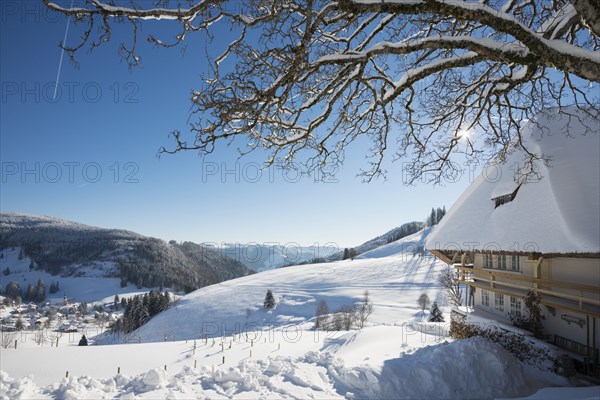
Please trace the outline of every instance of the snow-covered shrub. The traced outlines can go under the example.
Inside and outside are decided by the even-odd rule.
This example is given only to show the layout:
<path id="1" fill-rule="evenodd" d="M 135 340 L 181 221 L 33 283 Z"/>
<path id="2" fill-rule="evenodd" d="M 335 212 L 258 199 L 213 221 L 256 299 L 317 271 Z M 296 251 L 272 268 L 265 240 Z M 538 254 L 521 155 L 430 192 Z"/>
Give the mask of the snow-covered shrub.
<path id="1" fill-rule="evenodd" d="M 556 371 L 557 361 L 546 346 L 542 342 L 512 331 L 509 331 L 496 325 L 483 328 L 477 325 L 471 324 L 466 321 L 466 316 L 454 311 L 451 313 L 450 336 L 456 339 L 467 339 L 476 336 L 482 337 L 499 344 L 521 361 L 527 364 L 532 365 L 542 370 Z"/>

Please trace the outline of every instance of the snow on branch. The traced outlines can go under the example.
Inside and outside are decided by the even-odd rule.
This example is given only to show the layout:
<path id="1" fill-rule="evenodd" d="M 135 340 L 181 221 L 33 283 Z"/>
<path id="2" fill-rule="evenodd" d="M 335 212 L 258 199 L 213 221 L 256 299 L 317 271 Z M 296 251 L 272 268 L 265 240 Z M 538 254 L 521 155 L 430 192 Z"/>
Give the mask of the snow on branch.
<path id="1" fill-rule="evenodd" d="M 110 41 L 111 25 L 122 22 L 132 26 L 131 44 L 121 44 L 121 54 L 131 67 L 138 66 L 138 26 L 152 19 L 182 27 L 172 40 L 148 35 L 149 42 L 166 47 L 181 44 L 191 32 L 204 31 L 211 35 L 216 26 L 229 28 L 232 38 L 227 42 L 211 41 L 211 71 L 203 77 L 206 86 L 192 90 L 192 121 L 188 133 L 174 132 L 175 148 L 160 150 L 169 154 L 188 149 L 210 154 L 219 142 L 230 143 L 238 137 L 246 141 L 239 151 L 242 155 L 258 149 L 267 152 L 266 163 L 303 161 L 309 171 L 329 169 L 344 161 L 345 148 L 362 136 L 372 143 L 367 155 L 369 166 L 362 174 L 369 180 L 384 173 L 383 162 L 388 157 L 412 162 L 409 170 L 414 180 L 431 171 L 434 181 L 457 168 L 451 160 L 458 151 L 474 161 L 509 153 L 514 146 L 524 146 L 520 136 L 523 123 L 545 109 L 574 105 L 597 117 L 599 100 L 598 87 L 600 80 L 600 13 L 594 0 L 500 0 L 478 1 L 446 0 L 251 0 L 245 1 L 161 0 L 157 8 L 144 1 L 132 0 L 127 8 L 109 2 L 87 0 L 84 7 L 69 8 L 44 0 L 47 7 L 86 23 L 81 43 L 66 49 L 72 57 L 87 43 L 91 49 Z M 545 157 L 525 149 L 532 162 Z M 466 130 L 478 132 L 474 138 L 463 135 Z"/>

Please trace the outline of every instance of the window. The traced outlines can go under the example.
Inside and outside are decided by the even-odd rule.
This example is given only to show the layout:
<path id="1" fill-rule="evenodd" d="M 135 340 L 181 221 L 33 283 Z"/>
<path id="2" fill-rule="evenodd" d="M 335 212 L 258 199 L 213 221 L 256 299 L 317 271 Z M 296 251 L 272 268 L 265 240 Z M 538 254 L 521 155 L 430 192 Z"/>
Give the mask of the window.
<path id="1" fill-rule="evenodd" d="M 486 268 L 493 268 L 492 255 L 490 254 L 484 253 L 483 256 L 484 260 L 483 267 Z"/>
<path id="2" fill-rule="evenodd" d="M 522 316 L 522 312 L 521 301 L 519 298 L 510 296 L 510 306 L 511 314 L 515 315 L 519 317 Z"/>
<path id="3" fill-rule="evenodd" d="M 513 192 L 508 194 L 502 195 L 492 199 L 495 203 L 495 208 L 507 203 L 513 201 L 520 187 L 520 184 Z"/>
<path id="4" fill-rule="evenodd" d="M 498 311 L 504 312 L 504 295 L 499 293 L 495 293 L 495 309 Z"/>
<path id="5" fill-rule="evenodd" d="M 488 307 L 489 307 L 490 304 L 489 293 L 487 290 L 481 290 L 481 302 L 483 306 Z"/>
<path id="6" fill-rule="evenodd" d="M 511 258 L 511 270 L 514 271 L 520 271 L 520 257 L 517 255 L 512 255 Z"/>
<path id="7" fill-rule="evenodd" d="M 500 269 L 506 270 L 507 265 L 506 261 L 506 255 L 497 255 L 497 268 Z"/>

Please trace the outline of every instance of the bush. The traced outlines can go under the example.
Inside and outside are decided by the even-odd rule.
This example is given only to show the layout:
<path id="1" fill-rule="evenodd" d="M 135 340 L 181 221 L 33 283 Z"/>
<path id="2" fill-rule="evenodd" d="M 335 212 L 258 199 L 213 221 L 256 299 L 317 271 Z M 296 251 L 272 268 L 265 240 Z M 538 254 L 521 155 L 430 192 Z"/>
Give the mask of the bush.
<path id="1" fill-rule="evenodd" d="M 466 316 L 453 311 L 451 315 L 450 336 L 456 339 L 467 339 L 476 336 L 482 337 L 499 344 L 519 360 L 523 362 L 543 370 L 551 370 L 555 372 L 557 362 L 547 349 L 541 348 L 535 345 L 535 342 L 523 335 L 502 329 L 498 326 L 494 326 L 483 328 L 466 322 Z"/>

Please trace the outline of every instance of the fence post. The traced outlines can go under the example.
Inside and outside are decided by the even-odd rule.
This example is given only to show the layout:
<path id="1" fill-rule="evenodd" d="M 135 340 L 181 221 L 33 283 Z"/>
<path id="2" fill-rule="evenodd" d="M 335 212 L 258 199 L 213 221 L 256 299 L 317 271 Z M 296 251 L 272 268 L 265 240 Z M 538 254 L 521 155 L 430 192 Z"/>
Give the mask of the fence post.
<path id="1" fill-rule="evenodd" d="M 121 370 L 120 365 L 118 368 L 118 374 L 120 374 Z"/>
<path id="2" fill-rule="evenodd" d="M 64 377 L 68 378 L 69 372 L 70 371 L 66 371 L 66 376 Z"/>

